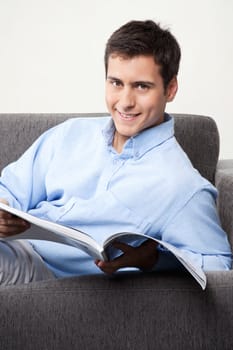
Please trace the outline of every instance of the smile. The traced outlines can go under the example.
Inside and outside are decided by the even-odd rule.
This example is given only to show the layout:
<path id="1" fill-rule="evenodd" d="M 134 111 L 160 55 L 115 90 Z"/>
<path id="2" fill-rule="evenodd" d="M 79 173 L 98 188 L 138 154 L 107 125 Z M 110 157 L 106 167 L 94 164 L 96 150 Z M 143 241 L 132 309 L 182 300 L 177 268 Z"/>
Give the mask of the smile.
<path id="1" fill-rule="evenodd" d="M 132 120 L 136 118 L 141 114 L 139 113 L 135 114 L 131 113 L 125 114 L 127 113 L 122 113 L 118 111 L 120 118 L 124 120 Z"/>

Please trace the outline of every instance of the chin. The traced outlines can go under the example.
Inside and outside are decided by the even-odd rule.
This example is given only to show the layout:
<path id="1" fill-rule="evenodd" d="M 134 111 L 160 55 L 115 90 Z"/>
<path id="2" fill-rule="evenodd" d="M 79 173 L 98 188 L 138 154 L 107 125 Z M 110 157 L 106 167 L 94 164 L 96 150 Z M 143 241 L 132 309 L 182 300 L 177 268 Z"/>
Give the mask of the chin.
<path id="1" fill-rule="evenodd" d="M 128 130 L 125 128 L 116 128 L 117 131 L 119 135 L 121 135 L 126 138 L 130 138 L 134 136 L 140 132 L 138 131 L 132 130 Z"/>

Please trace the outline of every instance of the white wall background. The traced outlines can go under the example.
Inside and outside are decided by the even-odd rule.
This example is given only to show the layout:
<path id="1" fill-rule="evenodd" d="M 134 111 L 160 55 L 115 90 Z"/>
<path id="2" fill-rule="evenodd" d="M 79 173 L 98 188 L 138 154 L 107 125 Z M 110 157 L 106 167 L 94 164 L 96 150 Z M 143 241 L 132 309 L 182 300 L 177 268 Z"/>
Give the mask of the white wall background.
<path id="1" fill-rule="evenodd" d="M 167 111 L 202 114 L 213 116 L 218 125 L 221 139 L 221 158 L 233 158 L 233 87 L 233 0 L 227 0 L 64 0 L 0 0 L 0 113 L 49 112 L 101 112 L 106 111 L 104 99 L 104 75 L 103 56 L 106 40 L 114 30 L 127 21 L 133 19 L 152 19 L 159 22 L 165 27 L 169 27 L 180 43 L 183 52 L 179 77 L 179 92 L 175 101 L 168 105 Z"/>

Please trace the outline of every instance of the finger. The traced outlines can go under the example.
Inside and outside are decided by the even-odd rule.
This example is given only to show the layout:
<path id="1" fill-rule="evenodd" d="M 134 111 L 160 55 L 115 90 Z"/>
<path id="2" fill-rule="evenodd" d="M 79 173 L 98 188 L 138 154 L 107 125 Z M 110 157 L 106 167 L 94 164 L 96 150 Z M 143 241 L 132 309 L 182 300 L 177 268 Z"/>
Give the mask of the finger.
<path id="1" fill-rule="evenodd" d="M 4 218 L 2 219 L 7 218 L 13 218 L 13 215 L 3 210 L 0 210 L 0 218 Z"/>
<path id="2" fill-rule="evenodd" d="M 13 235 L 24 232 L 24 231 L 30 227 L 30 223 L 27 222 L 23 220 L 17 220 L 19 219 L 13 220 L 1 220 L 0 218 L 0 236 L 2 237 L 6 237 L 10 235 Z"/>
<path id="3" fill-rule="evenodd" d="M 107 273 L 113 273 L 119 269 L 128 266 L 130 266 L 130 262 L 129 258 L 126 254 L 122 254 L 122 255 L 118 257 L 113 260 L 109 261 L 99 261 L 97 265 L 101 270 Z"/>
<path id="4" fill-rule="evenodd" d="M 98 260 L 96 261 L 95 262 L 97 267 L 101 269 L 104 273 L 109 274 L 110 274 L 110 275 L 114 273 L 117 269 L 112 262 L 107 262 Z"/>
<path id="5" fill-rule="evenodd" d="M 119 241 L 113 243 L 114 248 L 118 249 L 125 253 L 127 253 L 133 250 L 134 248 L 131 246 L 122 242 L 117 242 Z"/>
<path id="6" fill-rule="evenodd" d="M 0 218 L 0 226 L 7 226 L 5 227 L 9 226 L 9 227 L 11 226 L 28 227 L 30 224 L 26 221 L 22 219 L 12 217 L 8 218 L 3 217 L 5 218 Z"/>

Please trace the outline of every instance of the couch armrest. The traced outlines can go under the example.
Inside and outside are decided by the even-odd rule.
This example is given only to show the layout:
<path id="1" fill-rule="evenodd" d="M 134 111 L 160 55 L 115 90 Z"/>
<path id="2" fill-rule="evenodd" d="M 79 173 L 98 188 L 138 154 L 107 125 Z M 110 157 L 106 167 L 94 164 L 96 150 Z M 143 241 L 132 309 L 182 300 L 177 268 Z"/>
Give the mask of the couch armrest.
<path id="1" fill-rule="evenodd" d="M 227 172 L 231 172 L 233 175 L 233 159 L 222 159 L 218 161 L 217 168 L 217 177 L 222 171 Z"/>
<path id="2" fill-rule="evenodd" d="M 217 204 L 220 217 L 223 229 L 227 232 L 232 249 L 233 247 L 233 159 L 227 160 L 220 160 L 216 172 L 215 183 L 219 193 Z"/>

